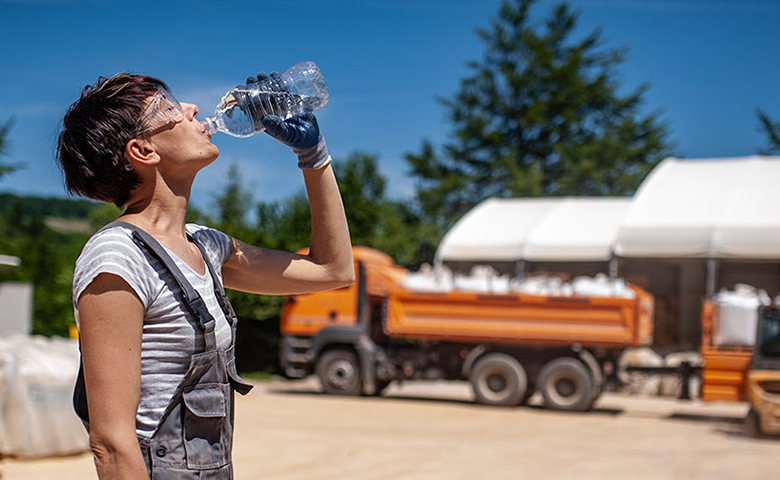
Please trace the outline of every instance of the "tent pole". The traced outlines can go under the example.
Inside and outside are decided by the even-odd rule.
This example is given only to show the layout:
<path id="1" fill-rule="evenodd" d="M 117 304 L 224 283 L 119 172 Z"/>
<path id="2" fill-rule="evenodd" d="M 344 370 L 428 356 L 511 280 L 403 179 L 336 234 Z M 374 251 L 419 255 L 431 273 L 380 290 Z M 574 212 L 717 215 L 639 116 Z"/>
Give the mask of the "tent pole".
<path id="1" fill-rule="evenodd" d="M 609 273 L 609 277 L 614 279 L 618 277 L 618 260 L 617 258 L 613 256 L 609 261 L 608 268 Z"/>
<path id="2" fill-rule="evenodd" d="M 523 260 L 518 260 L 516 263 L 515 276 L 520 280 L 524 279 L 525 273 L 525 261 Z"/>
<path id="3" fill-rule="evenodd" d="M 707 298 L 711 298 L 714 296 L 716 287 L 717 267 L 718 267 L 717 260 L 713 259 L 708 259 L 706 266 L 706 294 Z"/>

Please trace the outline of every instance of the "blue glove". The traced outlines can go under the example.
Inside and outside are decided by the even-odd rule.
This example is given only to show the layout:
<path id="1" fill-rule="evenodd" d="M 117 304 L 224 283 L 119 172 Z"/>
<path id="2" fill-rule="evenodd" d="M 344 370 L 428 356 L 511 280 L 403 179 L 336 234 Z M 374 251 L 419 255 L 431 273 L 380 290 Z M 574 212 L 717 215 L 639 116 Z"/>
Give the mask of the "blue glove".
<path id="1" fill-rule="evenodd" d="M 318 169 L 327 166 L 331 161 L 328 150 L 314 114 L 309 111 L 284 120 L 275 115 L 267 115 L 260 120 L 266 133 L 286 145 L 291 147 L 299 159 L 299 169 Z M 274 71 L 269 76 L 262 72 L 255 77 L 251 76 L 247 78 L 247 84 L 255 83 L 270 80 L 271 86 L 274 90 L 287 91 L 281 79 L 281 75 Z"/>

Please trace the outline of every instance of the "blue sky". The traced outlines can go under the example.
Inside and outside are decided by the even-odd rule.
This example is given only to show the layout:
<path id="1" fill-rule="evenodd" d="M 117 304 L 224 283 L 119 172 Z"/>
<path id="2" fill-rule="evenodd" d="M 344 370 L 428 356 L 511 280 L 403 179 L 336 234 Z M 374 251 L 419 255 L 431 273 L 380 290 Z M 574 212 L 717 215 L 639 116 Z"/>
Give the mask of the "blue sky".
<path id="1" fill-rule="evenodd" d="M 468 72 L 466 62 L 479 59 L 484 49 L 474 29 L 487 26 L 498 10 L 501 0 L 304 0 L 228 1 L 0 0 L 0 122 L 13 117 L 8 162 L 23 164 L 25 168 L 0 179 L 0 191 L 26 195 L 65 196 L 61 177 L 54 162 L 54 148 L 61 118 L 82 87 L 117 72 L 145 73 L 163 78 L 180 100 L 198 103 L 202 116 L 210 114 L 223 93 L 257 71 L 282 70 L 299 61 L 312 60 L 319 64 L 330 86 L 330 103 L 316 113 L 333 157 L 343 159 L 356 150 L 378 155 L 390 197 L 407 198 L 414 189 L 403 154 L 418 151 L 424 138 L 440 147 L 452 130 L 436 97 L 450 97 Z M 780 0 L 709 1 L 699 0 L 576 0 L 569 3 L 581 12 L 579 27 L 583 34 L 601 26 L 606 47 L 628 47 L 627 61 L 617 70 L 626 91 L 647 82 L 646 111 L 662 110 L 680 157 L 701 158 L 753 155 L 765 143 L 754 111 L 759 107 L 780 119 Z M 207 207 L 223 184 L 229 164 L 238 164 L 245 185 L 259 201 L 281 200 L 302 189 L 302 180 L 291 152 L 264 134 L 241 140 L 217 133 L 212 140 L 220 147 L 221 157 L 197 177 L 192 202 Z M 533 11 L 537 18 L 547 17 L 555 1 L 539 1 Z"/>

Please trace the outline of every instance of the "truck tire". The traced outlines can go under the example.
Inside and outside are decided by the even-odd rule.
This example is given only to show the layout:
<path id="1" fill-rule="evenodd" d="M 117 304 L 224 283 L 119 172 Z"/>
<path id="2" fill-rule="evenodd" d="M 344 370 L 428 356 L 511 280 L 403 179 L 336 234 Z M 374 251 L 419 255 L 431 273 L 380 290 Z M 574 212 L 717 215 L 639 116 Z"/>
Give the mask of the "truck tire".
<path id="1" fill-rule="evenodd" d="M 477 361 L 473 368 L 469 379 L 478 403 L 496 406 L 516 406 L 522 401 L 526 394 L 527 388 L 527 377 L 522 365 L 514 358 L 504 353 L 492 353 L 484 356 Z"/>
<path id="2" fill-rule="evenodd" d="M 550 360 L 542 369 L 539 376 L 539 389 L 543 396 L 545 406 L 554 410 L 573 411 L 588 411 L 593 404 L 593 382 L 587 367 L 577 359 L 566 357 Z"/>
<path id="3" fill-rule="evenodd" d="M 316 365 L 316 373 L 319 378 L 324 392 L 329 394 L 342 395 L 360 395 L 362 392 L 362 387 L 359 362 L 355 353 L 349 350 L 341 349 L 334 349 L 326 352 L 321 356 Z"/>

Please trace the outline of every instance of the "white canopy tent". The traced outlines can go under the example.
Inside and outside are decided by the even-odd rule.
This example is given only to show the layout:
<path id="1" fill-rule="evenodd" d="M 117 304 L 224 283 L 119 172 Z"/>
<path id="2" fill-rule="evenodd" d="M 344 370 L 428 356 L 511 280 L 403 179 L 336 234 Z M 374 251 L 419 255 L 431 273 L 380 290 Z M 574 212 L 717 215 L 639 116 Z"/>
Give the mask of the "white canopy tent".
<path id="1" fill-rule="evenodd" d="M 780 259 L 780 205 L 777 185 L 780 181 L 780 157 L 754 157 L 684 160 L 669 158 L 660 163 L 645 180 L 633 198 L 603 197 L 521 198 L 485 200 L 465 215 L 445 236 L 436 253 L 436 262 L 459 261 L 483 262 L 500 261 L 606 261 L 614 255 L 629 258 Z"/>
<path id="2" fill-rule="evenodd" d="M 437 250 L 435 262 L 450 261 L 516 261 L 522 258 L 522 253 L 525 242 L 534 227 L 550 209 L 561 201 L 557 199 L 535 198 L 519 198 L 505 199 L 491 198 L 482 202 L 467 213 L 449 230 L 442 240 Z"/>
<path id="3" fill-rule="evenodd" d="M 750 157 L 694 160 L 666 159 L 653 170 L 636 193 L 618 231 L 614 251 L 619 257 L 662 258 L 739 259 L 780 259 L 780 205 L 777 192 L 780 179 L 780 157 Z"/>
<path id="4" fill-rule="evenodd" d="M 484 201 L 469 212 L 446 234 L 437 251 L 436 262 L 460 261 L 475 262 L 550 261 L 608 261 L 612 256 L 612 247 L 621 221 L 632 199 L 627 198 L 607 197 L 594 198 L 565 197 L 561 198 L 522 198 L 504 199 L 492 198 Z"/>
<path id="5" fill-rule="evenodd" d="M 622 219 L 631 202 L 631 198 L 600 197 L 602 198 L 564 198 L 539 221 L 526 239 L 522 255 L 523 260 L 542 262 L 583 261 L 609 261 L 612 257 L 612 248 Z"/>

